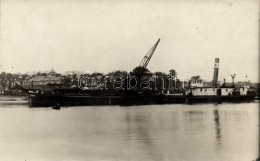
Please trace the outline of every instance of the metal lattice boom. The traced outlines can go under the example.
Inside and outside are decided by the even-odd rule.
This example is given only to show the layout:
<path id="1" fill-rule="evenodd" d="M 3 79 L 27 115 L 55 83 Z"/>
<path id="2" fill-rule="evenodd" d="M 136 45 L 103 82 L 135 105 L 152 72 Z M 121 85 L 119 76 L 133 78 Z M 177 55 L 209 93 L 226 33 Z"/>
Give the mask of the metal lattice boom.
<path id="1" fill-rule="evenodd" d="M 154 45 L 148 52 L 144 57 L 141 62 L 139 66 L 140 67 L 146 68 L 149 63 L 150 59 L 151 59 L 156 48 L 160 41 L 160 39 L 158 39 L 158 40 Z"/>

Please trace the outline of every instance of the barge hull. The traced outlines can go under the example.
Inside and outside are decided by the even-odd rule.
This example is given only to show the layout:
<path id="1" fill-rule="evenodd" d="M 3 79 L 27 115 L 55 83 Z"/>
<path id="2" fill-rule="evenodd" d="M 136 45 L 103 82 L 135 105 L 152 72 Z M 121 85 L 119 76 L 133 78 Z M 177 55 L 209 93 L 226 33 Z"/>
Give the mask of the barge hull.
<path id="1" fill-rule="evenodd" d="M 189 103 L 187 104 L 200 103 L 213 103 L 232 102 L 236 103 L 245 102 L 249 102 L 254 101 L 254 96 L 194 96 L 190 97 L 186 96 L 134 96 L 125 96 L 127 97 L 119 96 L 95 96 L 97 97 L 91 96 L 68 96 L 62 95 L 60 96 L 46 96 L 30 97 L 29 104 L 30 107 L 48 107 L 55 106 L 58 104 L 62 106 L 82 106 L 105 105 L 119 105 L 124 106 L 137 105 L 141 105 L 164 104 L 184 104 Z"/>

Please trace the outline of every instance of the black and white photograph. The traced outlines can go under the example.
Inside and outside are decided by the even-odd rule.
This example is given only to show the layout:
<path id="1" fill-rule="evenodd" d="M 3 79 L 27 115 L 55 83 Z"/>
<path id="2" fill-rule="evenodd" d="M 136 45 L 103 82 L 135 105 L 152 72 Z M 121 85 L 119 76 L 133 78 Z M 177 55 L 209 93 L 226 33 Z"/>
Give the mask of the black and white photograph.
<path id="1" fill-rule="evenodd" d="M 96 0 L 0 0 L 0 161 L 260 161 L 260 116 L 260 50 L 259 45 L 260 29 L 260 0 Z"/>

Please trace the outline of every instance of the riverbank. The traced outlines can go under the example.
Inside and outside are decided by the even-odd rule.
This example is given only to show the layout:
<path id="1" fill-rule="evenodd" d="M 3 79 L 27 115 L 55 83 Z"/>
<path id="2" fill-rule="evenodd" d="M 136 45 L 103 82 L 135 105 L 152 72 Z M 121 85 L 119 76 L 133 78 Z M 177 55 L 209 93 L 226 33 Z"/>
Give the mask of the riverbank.
<path id="1" fill-rule="evenodd" d="M 9 95 L 0 95 L 0 106 L 4 104 L 4 105 L 9 104 L 16 104 L 14 105 L 18 104 L 16 105 L 21 104 L 28 104 L 28 98 L 27 100 L 25 96 Z"/>

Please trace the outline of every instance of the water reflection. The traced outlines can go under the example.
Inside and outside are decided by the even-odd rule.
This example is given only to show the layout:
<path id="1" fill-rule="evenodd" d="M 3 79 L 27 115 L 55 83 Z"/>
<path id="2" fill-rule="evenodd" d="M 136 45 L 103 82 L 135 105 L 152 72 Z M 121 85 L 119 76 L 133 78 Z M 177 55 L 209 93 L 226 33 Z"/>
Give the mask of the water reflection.
<path id="1" fill-rule="evenodd" d="M 221 128 L 220 125 L 221 127 L 220 123 L 220 119 L 219 110 L 217 109 L 215 109 L 213 113 L 214 113 L 214 117 L 215 129 L 217 144 L 221 144 Z"/>
<path id="2" fill-rule="evenodd" d="M 183 115 L 185 119 L 184 121 L 185 123 L 184 125 L 186 130 L 189 131 L 203 131 L 205 129 L 204 122 L 205 117 L 204 114 L 206 114 L 202 111 L 200 110 L 192 110 L 188 111 L 184 111 L 183 114 Z"/>
<path id="3" fill-rule="evenodd" d="M 140 145 L 137 147 L 140 147 L 142 151 L 145 150 L 146 157 L 151 158 L 148 160 L 153 160 L 157 161 L 158 160 L 162 160 L 161 156 L 157 153 L 160 152 L 157 148 L 155 142 L 154 144 L 155 138 L 151 136 L 150 132 L 152 127 L 151 120 L 152 120 L 150 115 L 149 114 L 149 113 L 142 114 L 134 113 L 130 113 L 129 110 L 126 114 L 125 119 L 127 123 L 127 136 L 128 141 L 133 142 L 137 141 L 136 142 Z"/>

